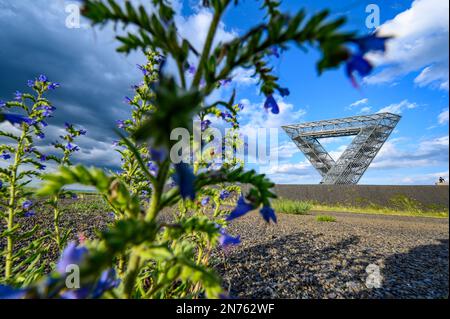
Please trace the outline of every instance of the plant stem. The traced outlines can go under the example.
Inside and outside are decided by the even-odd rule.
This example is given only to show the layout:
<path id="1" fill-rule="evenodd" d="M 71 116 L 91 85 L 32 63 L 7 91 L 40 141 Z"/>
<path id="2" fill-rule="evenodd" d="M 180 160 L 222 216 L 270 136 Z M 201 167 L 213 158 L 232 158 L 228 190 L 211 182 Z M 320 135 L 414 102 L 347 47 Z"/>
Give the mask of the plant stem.
<path id="1" fill-rule="evenodd" d="M 197 70 L 192 83 L 192 87 L 197 87 L 200 83 L 202 75 L 203 68 L 207 61 L 217 29 L 226 5 L 221 9 L 217 9 L 214 13 L 213 19 L 209 28 L 206 40 L 201 57 Z"/>
<path id="2" fill-rule="evenodd" d="M 7 239 L 7 245 L 5 259 L 5 270 L 4 274 L 5 278 L 5 281 L 8 281 L 12 275 L 13 261 L 14 238 L 13 237 L 12 231 L 14 227 L 14 219 L 16 212 L 16 204 L 17 178 L 18 168 L 20 164 L 21 160 L 21 155 L 24 140 L 27 135 L 28 130 L 26 125 L 23 130 L 19 141 L 17 147 L 15 154 L 14 161 L 11 171 L 10 186 L 10 195 L 8 206 L 8 219 L 7 228 L 8 232 Z"/>

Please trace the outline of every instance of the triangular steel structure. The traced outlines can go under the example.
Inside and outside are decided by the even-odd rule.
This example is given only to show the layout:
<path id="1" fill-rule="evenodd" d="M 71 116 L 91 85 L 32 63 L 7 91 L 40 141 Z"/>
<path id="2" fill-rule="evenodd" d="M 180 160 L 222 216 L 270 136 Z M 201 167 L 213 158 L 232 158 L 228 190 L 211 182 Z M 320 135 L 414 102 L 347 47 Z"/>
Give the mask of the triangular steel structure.
<path id="1" fill-rule="evenodd" d="M 317 121 L 300 124 L 281 126 L 322 176 L 321 184 L 357 184 L 360 179 L 399 121 L 401 116 L 390 113 L 378 113 L 376 114 L 350 117 L 338 119 Z M 337 161 L 332 158 L 320 143 L 318 139 L 322 138 L 339 137 L 344 136 L 356 136 Z"/>

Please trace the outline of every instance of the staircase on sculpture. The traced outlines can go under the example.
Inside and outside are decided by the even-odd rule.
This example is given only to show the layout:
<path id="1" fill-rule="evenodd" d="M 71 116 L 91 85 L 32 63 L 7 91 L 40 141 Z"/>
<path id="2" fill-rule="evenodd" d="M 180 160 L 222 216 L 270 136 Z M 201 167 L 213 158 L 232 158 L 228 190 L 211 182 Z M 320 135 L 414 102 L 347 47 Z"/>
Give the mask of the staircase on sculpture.
<path id="1" fill-rule="evenodd" d="M 390 113 L 378 113 L 376 114 L 350 117 L 338 119 L 317 121 L 300 124 L 288 125 L 282 127 L 311 163 L 322 176 L 321 184 L 356 184 L 360 179 L 387 139 L 394 129 L 401 117 L 398 115 Z M 318 139 L 322 138 L 339 137 L 344 136 L 355 136 L 352 142 L 336 162 L 332 158 L 320 143 Z"/>

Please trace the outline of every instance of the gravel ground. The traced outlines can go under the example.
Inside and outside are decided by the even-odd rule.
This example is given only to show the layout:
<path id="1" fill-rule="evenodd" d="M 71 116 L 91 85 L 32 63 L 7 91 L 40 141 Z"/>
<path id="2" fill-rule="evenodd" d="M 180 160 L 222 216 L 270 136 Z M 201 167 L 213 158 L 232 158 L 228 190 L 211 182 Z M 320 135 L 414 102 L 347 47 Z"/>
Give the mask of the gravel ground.
<path id="1" fill-rule="evenodd" d="M 257 213 L 250 214 L 234 222 L 230 227 L 230 233 L 241 236 L 242 244 L 228 250 L 221 256 L 218 268 L 224 279 L 225 288 L 229 290 L 231 296 L 242 298 L 448 298 L 448 251 L 449 229 L 448 219 L 443 219 L 338 213 L 326 213 L 336 218 L 336 222 L 318 222 L 315 218 L 316 212 L 309 215 L 296 215 L 278 214 L 278 225 L 266 226 Z M 365 283 L 370 273 L 372 279 L 378 266 L 381 287 L 368 288 Z"/>
<path id="2" fill-rule="evenodd" d="M 253 212 L 235 221 L 229 227 L 230 234 L 241 236 L 242 243 L 225 251 L 218 251 L 215 260 L 216 268 L 224 279 L 224 288 L 229 291 L 231 297 L 244 298 L 448 298 L 448 256 L 449 222 L 445 219 L 340 213 L 321 213 L 336 217 L 336 222 L 316 222 L 316 212 L 309 215 L 296 215 L 278 214 L 278 224 L 267 226 L 256 212 Z M 61 226 L 66 229 L 73 229 L 71 238 L 77 238 L 80 231 L 88 238 L 94 237 L 97 230 L 104 229 L 112 220 L 104 211 L 104 207 L 91 206 L 82 209 L 68 208 L 61 221 Z M 39 231 L 35 236 L 43 236 L 52 226 L 52 214 L 47 211 L 42 211 L 32 218 L 26 220 L 26 229 L 39 224 Z M 367 288 L 366 283 L 369 273 L 365 271 L 370 264 L 369 271 L 379 267 L 381 288 Z M 45 257 L 55 261 L 58 255 L 54 246 Z M 0 241 L 0 249 L 5 244 Z"/>

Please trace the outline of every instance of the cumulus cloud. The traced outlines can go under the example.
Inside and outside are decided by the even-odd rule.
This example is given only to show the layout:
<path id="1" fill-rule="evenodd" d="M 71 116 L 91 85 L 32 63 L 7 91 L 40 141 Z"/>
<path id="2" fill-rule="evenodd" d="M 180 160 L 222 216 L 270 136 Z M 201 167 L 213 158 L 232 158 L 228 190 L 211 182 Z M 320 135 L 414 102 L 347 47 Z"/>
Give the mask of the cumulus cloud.
<path id="1" fill-rule="evenodd" d="M 438 123 L 442 125 L 450 123 L 449 122 L 449 108 L 445 109 L 438 115 Z"/>
<path id="2" fill-rule="evenodd" d="M 394 140 L 386 142 L 373 162 L 370 167 L 374 169 L 389 169 L 406 168 L 429 167 L 444 165 L 448 165 L 449 158 L 448 154 L 449 150 L 449 135 L 440 137 L 432 139 L 424 140 L 416 144 L 418 145 L 407 150 L 401 149 L 399 146 L 399 140 Z"/>
<path id="3" fill-rule="evenodd" d="M 442 0 L 415 0 L 410 7 L 382 25 L 378 29 L 381 35 L 390 35 L 396 37 L 387 43 L 387 52 L 384 56 L 372 55 L 371 59 L 378 65 L 382 67 L 381 71 L 365 79 L 368 84 L 390 83 L 403 76 L 415 72 L 419 72 L 414 81 L 419 86 L 433 86 L 448 91 L 449 71 L 448 56 L 449 48 L 449 2 Z"/>
<path id="4" fill-rule="evenodd" d="M 418 106 L 416 103 L 410 102 L 407 100 L 402 100 L 401 102 L 397 103 L 393 103 L 387 106 L 380 109 L 377 113 L 382 113 L 387 112 L 391 113 L 400 114 L 405 110 L 409 109 L 413 109 L 417 107 Z"/>

